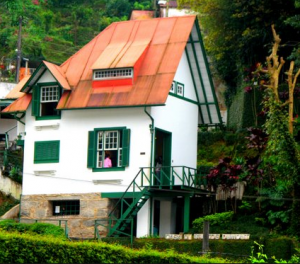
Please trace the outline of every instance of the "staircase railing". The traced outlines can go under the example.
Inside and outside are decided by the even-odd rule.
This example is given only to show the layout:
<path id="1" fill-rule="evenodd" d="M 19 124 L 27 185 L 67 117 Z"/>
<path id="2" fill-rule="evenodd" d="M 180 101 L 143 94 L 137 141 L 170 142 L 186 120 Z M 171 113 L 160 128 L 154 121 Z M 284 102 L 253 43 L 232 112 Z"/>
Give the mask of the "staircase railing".
<path id="1" fill-rule="evenodd" d="M 155 173 L 155 167 L 142 167 L 122 195 L 109 214 L 107 219 L 95 220 L 95 235 L 99 240 L 98 226 L 105 227 L 108 231 L 106 236 L 111 236 L 113 235 L 118 236 L 120 235 L 131 236 L 125 231 L 128 224 L 133 222 L 133 218 L 147 201 L 151 195 L 149 191 L 155 188 L 161 189 L 164 188 L 168 188 L 172 189 L 176 186 L 196 188 L 200 185 L 196 184 L 199 182 L 197 171 L 197 169 L 185 166 L 162 166 L 160 174 Z M 106 221 L 106 225 L 102 223 Z"/>

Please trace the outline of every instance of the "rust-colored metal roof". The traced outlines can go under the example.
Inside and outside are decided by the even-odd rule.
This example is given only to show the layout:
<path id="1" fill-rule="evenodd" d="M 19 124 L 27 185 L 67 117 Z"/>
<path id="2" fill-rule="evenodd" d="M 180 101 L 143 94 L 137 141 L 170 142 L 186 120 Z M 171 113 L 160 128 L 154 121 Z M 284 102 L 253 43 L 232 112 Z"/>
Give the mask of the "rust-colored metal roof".
<path id="1" fill-rule="evenodd" d="M 130 20 L 136 20 L 149 19 L 154 18 L 154 11 L 138 10 L 133 10 L 131 14 Z"/>
<path id="2" fill-rule="evenodd" d="M 104 30 L 92 40 L 60 66 L 53 65 L 47 62 L 43 62 L 61 84 L 65 90 L 57 108 L 62 109 L 102 107 L 158 105 L 163 105 L 166 101 L 171 85 L 194 23 L 196 19 L 195 15 L 161 18 L 156 18 L 145 20 L 133 20 L 113 23 Z M 112 85 L 105 87 L 92 88 L 93 76 L 93 69 L 117 68 L 134 67 L 134 80 L 132 85 Z M 27 92 L 26 87 L 22 91 Z"/>
<path id="3" fill-rule="evenodd" d="M 16 99 L 24 95 L 24 93 L 20 91 L 28 80 L 29 80 L 30 76 L 31 75 L 26 75 L 28 76 L 23 77 L 21 81 L 7 94 L 5 98 L 8 99 Z"/>
<path id="4" fill-rule="evenodd" d="M 8 106 L 3 110 L 1 112 L 7 113 L 24 112 L 28 107 L 30 103 L 32 98 L 32 94 L 28 94 L 22 93 L 21 97 L 20 97 Z"/>
<path id="5" fill-rule="evenodd" d="M 42 61 L 53 75 L 56 80 L 58 81 L 63 88 L 64 89 L 69 90 L 71 89 L 66 79 L 65 73 L 64 73 L 60 67 L 52 63 L 46 61 Z"/>
<path id="6" fill-rule="evenodd" d="M 161 18 L 157 18 L 146 20 L 133 20 L 113 23 L 69 59 L 60 66 L 65 75 L 72 89 L 68 96 L 64 96 L 59 103 L 58 109 L 101 107 L 129 106 L 148 105 L 160 105 L 165 103 L 175 74 L 196 18 L 195 15 L 188 16 Z M 135 82 L 130 86 L 112 86 L 108 87 L 92 88 L 92 77 L 93 69 L 113 68 L 124 67 L 132 67 L 140 57 L 140 55 L 146 50 Z"/>

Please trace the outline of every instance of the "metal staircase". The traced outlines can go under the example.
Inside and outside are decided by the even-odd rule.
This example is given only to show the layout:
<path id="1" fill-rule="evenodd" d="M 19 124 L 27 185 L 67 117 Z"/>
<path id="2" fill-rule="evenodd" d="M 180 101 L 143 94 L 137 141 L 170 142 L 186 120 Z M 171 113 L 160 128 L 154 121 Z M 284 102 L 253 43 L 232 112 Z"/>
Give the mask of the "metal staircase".
<path id="1" fill-rule="evenodd" d="M 99 233 L 98 226 L 104 227 L 107 231 L 107 237 L 130 236 L 130 232 L 132 229 L 133 219 L 149 198 L 153 196 L 154 192 L 161 189 L 172 189 L 176 188 L 185 189 L 187 188 L 191 190 L 202 188 L 203 184 L 202 179 L 202 175 L 197 174 L 197 170 L 193 168 L 182 166 L 173 166 L 171 167 L 162 167 L 160 179 L 154 172 L 154 168 L 152 167 L 141 168 L 140 170 L 131 183 L 124 192 L 106 219 L 101 219 L 95 220 L 95 237 L 101 240 Z"/>

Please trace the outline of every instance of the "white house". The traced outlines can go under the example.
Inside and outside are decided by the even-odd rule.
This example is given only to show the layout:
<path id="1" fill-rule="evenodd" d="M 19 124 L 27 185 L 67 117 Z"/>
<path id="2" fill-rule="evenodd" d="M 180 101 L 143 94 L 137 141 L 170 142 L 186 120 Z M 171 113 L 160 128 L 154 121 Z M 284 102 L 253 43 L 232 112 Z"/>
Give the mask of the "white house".
<path id="1" fill-rule="evenodd" d="M 21 206 L 21 219 L 67 219 L 71 237 L 92 237 L 96 226 L 100 235 L 121 235 L 133 231 L 133 235 L 140 237 L 155 233 L 163 236 L 168 233 L 188 232 L 194 213 L 189 208 L 198 201 L 194 194 L 200 189 L 196 181 L 198 124 L 221 125 L 222 121 L 215 94 L 196 15 L 128 21 L 113 23 L 60 66 L 44 61 L 40 65 L 20 90 L 23 95 L 2 111 L 8 113 L 25 113 L 23 120 L 25 133 L 23 179 Z M 162 169 L 159 179 L 154 169 L 157 156 L 162 156 Z M 111 155 L 112 167 L 103 168 L 106 153 Z"/>

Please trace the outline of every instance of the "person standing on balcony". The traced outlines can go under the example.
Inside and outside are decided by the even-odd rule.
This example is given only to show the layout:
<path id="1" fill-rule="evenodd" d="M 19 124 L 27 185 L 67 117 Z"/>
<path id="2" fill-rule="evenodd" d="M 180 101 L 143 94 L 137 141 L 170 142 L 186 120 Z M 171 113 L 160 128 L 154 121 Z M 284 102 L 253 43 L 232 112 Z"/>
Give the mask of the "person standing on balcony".
<path id="1" fill-rule="evenodd" d="M 161 183 L 161 176 L 162 160 L 162 156 L 159 156 L 156 161 L 155 169 L 155 173 L 156 177 L 155 176 L 155 181 L 154 181 L 157 186 L 157 184 L 160 185 Z"/>

